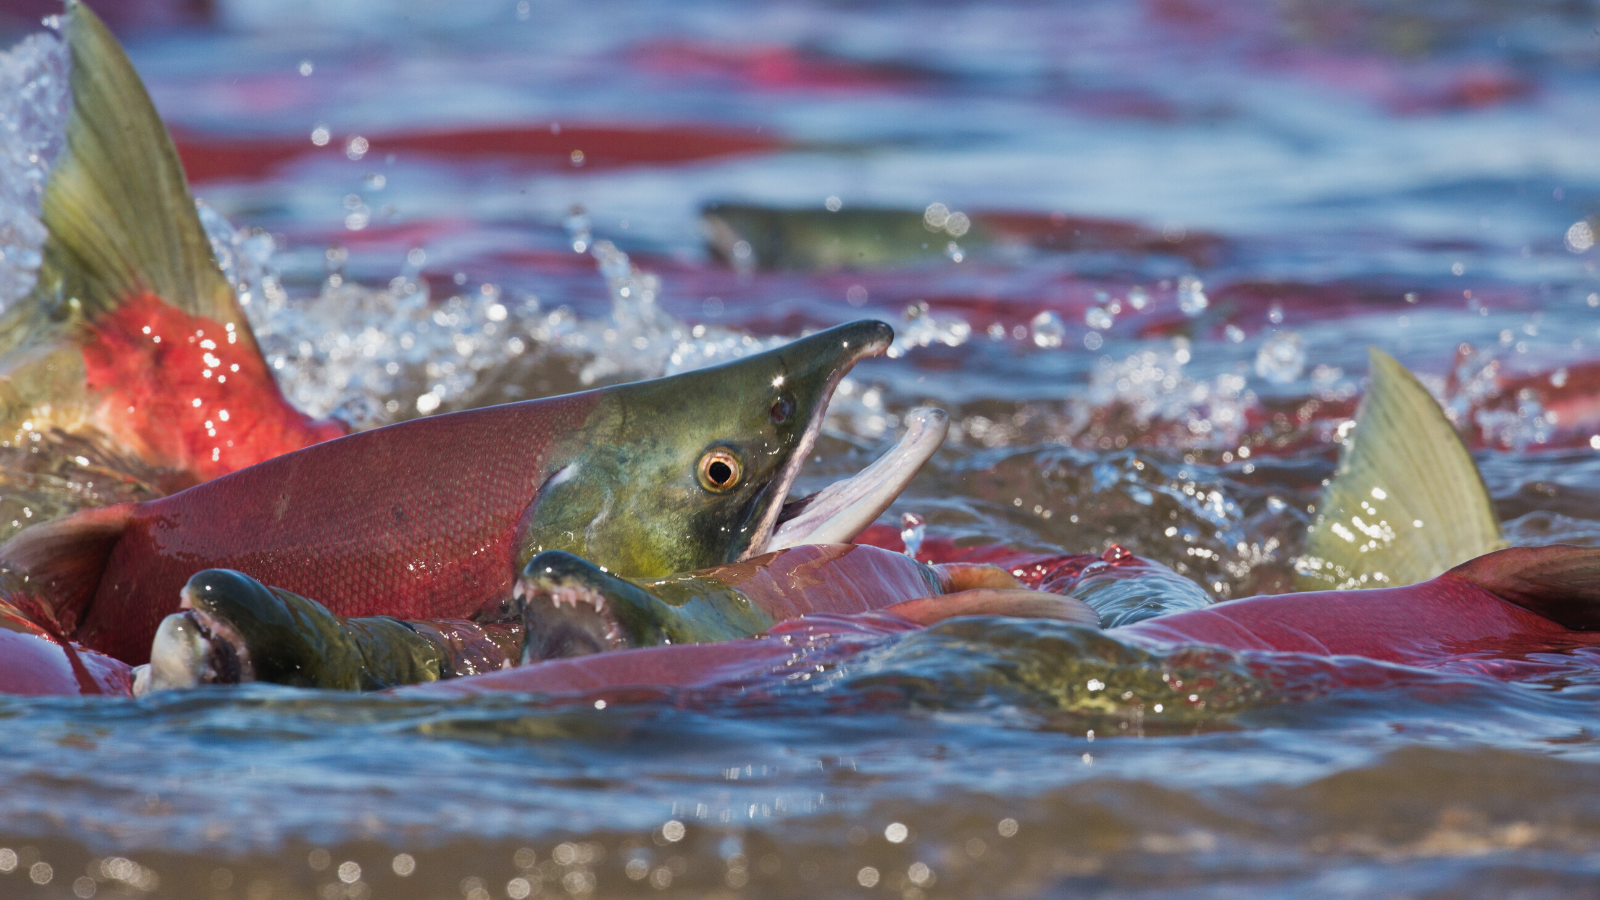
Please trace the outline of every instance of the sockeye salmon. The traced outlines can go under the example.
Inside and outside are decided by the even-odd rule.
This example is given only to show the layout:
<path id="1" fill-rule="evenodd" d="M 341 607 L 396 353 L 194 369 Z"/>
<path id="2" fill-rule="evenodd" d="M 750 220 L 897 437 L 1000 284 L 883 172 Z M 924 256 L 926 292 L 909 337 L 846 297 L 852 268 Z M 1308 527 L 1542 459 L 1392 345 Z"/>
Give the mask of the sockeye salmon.
<path id="1" fill-rule="evenodd" d="M 1363 655 L 1387 661 L 1433 664 L 1498 646 L 1581 644 L 1589 639 L 1576 632 L 1600 625 L 1600 612 L 1584 605 L 1600 583 L 1600 552 L 1562 547 L 1479 553 L 1500 544 L 1498 523 L 1476 468 L 1431 395 L 1393 359 L 1373 351 L 1372 383 L 1336 473 L 1324 492 L 1307 546 L 1306 581 L 1339 579 L 1344 589 L 1414 584 L 1366 594 L 1348 589 L 1214 605 L 1190 582 L 1114 547 L 1098 559 L 1053 559 L 1048 566 L 960 564 L 932 568 L 895 554 L 849 546 L 803 547 L 703 571 L 652 579 L 627 579 L 564 551 L 546 551 L 530 559 L 513 593 L 524 625 L 522 663 L 660 645 L 702 644 L 768 633 L 791 634 L 789 622 L 805 616 L 845 616 L 874 612 L 923 625 L 966 614 L 1053 618 L 1107 628 L 1134 642 L 1163 645 L 1199 642 L 1239 649 Z M 300 660 L 330 629 L 279 630 L 268 640 L 253 640 L 263 604 L 232 599 L 272 595 L 259 585 L 244 594 L 225 577 L 206 573 L 196 578 L 224 601 L 194 596 L 193 611 L 169 620 L 171 636 L 157 642 L 158 689 L 235 677 L 228 660 L 279 655 Z M 378 629 L 353 621 L 342 624 L 343 642 L 359 645 L 374 659 L 403 661 L 430 641 L 414 631 Z M 682 659 L 727 659 L 731 650 L 678 651 Z M 845 626 L 857 635 L 894 620 L 879 616 Z M 404 681 L 401 667 L 390 666 L 374 684 Z M 300 597 L 282 597 L 276 617 L 299 604 L 317 605 Z M 808 634 L 827 633 L 830 620 L 812 620 Z M 604 670 L 618 664 L 593 662 L 584 671 Z M 1445 572 L 1461 554 L 1477 557 Z M 1022 589 L 1045 586 L 1068 597 Z"/>
<path id="2" fill-rule="evenodd" d="M 1247 598 L 1169 614 L 1106 630 L 1105 636 L 1157 651 L 1198 644 L 1250 653 L 1291 653 L 1318 656 L 1355 656 L 1424 668 L 1512 680 L 1539 676 L 1549 668 L 1528 655 L 1600 646 L 1600 553 L 1594 548 L 1550 547 L 1501 550 L 1423 583 L 1379 590 L 1325 591 Z M 665 645 L 560 659 L 476 676 L 402 688 L 401 693 L 414 696 L 457 697 L 495 691 L 647 699 L 678 690 L 711 690 L 713 695 L 757 691 L 843 662 L 921 624 L 882 611 L 852 615 L 810 615 L 780 622 L 763 636 L 708 644 Z"/>
<path id="3" fill-rule="evenodd" d="M 541 550 L 566 549 L 614 572 L 647 578 L 732 562 L 784 546 L 774 542 L 787 494 L 815 438 L 834 387 L 856 361 L 887 349 L 893 331 L 880 321 L 849 323 L 727 365 L 654 381 L 421 419 L 319 443 L 335 430 L 296 418 L 271 383 L 233 296 L 210 253 L 168 136 L 126 57 L 100 21 L 81 4 L 69 1 L 61 30 L 71 53 L 71 107 L 66 146 L 51 170 L 42 208 L 48 232 L 35 295 L 8 314 L 0 357 L 16 409 L 42 422 L 46 407 L 117 435 L 205 481 L 159 500 L 88 510 L 26 529 L 0 547 L 12 607 L 37 610 L 39 624 L 56 636 L 134 664 L 144 662 L 161 619 L 179 609 L 181 588 L 198 571 L 226 567 L 317 600 L 337 615 L 466 618 L 506 601 L 521 566 Z M 835 516 L 783 530 L 782 540 L 796 542 L 863 529 L 925 460 L 936 450 L 946 427 L 941 413 L 889 468 L 833 488 Z M 234 400 L 263 397 L 282 417 L 247 420 Z"/>
<path id="4" fill-rule="evenodd" d="M 565 551 L 546 551 L 530 560 L 503 615 L 480 617 L 479 621 L 403 620 L 387 616 L 341 618 L 315 601 L 225 569 L 196 573 L 183 588 L 182 611 L 166 618 L 154 639 L 150 666 L 136 677 L 134 693 L 211 684 L 262 681 L 305 687 L 369 690 L 482 673 L 515 665 L 643 646 L 714 642 L 759 634 L 784 621 L 819 614 L 847 615 L 877 611 L 925 625 L 956 615 L 999 615 L 1057 619 L 1097 627 L 1101 617 L 1081 600 L 1025 588 L 1015 577 L 995 566 L 958 563 L 933 567 L 880 548 L 850 544 L 808 544 L 701 571 L 655 579 L 625 580 Z"/>

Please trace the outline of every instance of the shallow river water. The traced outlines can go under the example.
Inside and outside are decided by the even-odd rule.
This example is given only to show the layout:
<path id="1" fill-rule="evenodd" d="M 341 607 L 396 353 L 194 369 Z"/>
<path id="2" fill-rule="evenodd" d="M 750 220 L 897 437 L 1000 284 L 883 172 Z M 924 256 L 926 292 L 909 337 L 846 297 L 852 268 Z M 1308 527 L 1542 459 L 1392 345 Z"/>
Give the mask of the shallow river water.
<path id="1" fill-rule="evenodd" d="M 1600 8 L 1594 2 L 1162 0 L 1127 3 L 852 4 L 529 0 L 149 3 L 109 15 L 177 138 L 215 241 L 291 399 L 362 426 L 695 368 L 849 318 L 884 317 L 900 335 L 888 358 L 863 362 L 840 389 L 802 491 L 857 470 L 891 443 L 908 408 L 935 403 L 952 413 L 952 438 L 884 520 L 919 514 L 930 536 L 1061 553 L 1123 547 L 1172 566 L 1220 600 L 1288 589 L 1309 514 L 1363 386 L 1369 344 L 1388 350 L 1421 375 L 1468 437 L 1512 542 L 1600 544 L 1600 248 Z M 504 695 L 446 702 L 250 687 L 121 700 L 0 698 L 0 896 L 233 898 L 816 897 L 1595 897 L 1600 887 L 1600 666 L 1576 653 L 1530 684 L 1348 661 L 1262 673 L 1223 653 L 1150 658 L 1064 626 L 989 619 L 905 635 L 780 690 L 611 702 Z M 0 457 L 0 532 L 93 503 L 154 496 L 158 487 L 65 449 Z M 1160 706 L 1166 672 L 1206 675 L 1204 703 Z M 8 46 L 47 8 L 0 13 Z M 1125 689 L 1088 696 L 1090 679 Z"/>

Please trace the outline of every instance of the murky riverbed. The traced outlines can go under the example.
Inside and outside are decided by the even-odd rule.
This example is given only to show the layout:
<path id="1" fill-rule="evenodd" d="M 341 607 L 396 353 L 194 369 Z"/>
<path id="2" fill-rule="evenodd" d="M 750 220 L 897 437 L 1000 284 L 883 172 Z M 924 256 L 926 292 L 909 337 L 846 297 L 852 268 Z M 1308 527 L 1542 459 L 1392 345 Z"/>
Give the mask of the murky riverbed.
<path id="1" fill-rule="evenodd" d="M 1286 589 L 1312 504 L 1360 390 L 1370 343 L 1414 367 L 1468 433 L 1513 543 L 1600 543 L 1600 417 L 1591 412 L 1600 362 L 1600 67 L 1600 8 L 1591 3 L 1147 3 L 932 5 L 494 2 L 317 4 L 222 0 L 207 14 L 150 2 L 114 18 L 178 143 L 270 362 L 299 406 L 367 425 L 693 368 L 851 317 L 895 322 L 897 347 L 851 374 L 799 490 L 855 470 L 889 444 L 905 411 L 932 402 L 952 412 L 952 440 L 891 512 L 924 516 L 930 536 L 1056 551 L 1102 551 L 1112 542 L 1175 567 L 1219 600 Z M 896 638 L 811 680 L 757 696 L 688 696 L 605 705 L 508 695 L 451 702 L 248 687 L 126 701 L 0 698 L 0 894 L 7 897 L 482 898 L 545 896 L 1015 896 L 1592 897 L 1600 880 L 1600 667 L 1576 652 L 1537 682 L 1514 684 L 1350 660 L 1261 667 L 1220 651 L 1151 659 L 1058 625 L 986 620 Z M 0 450 L 0 533 L 81 505 L 154 496 L 158 482 L 88 447 Z M 1204 704 L 1162 707 L 1163 672 L 1204 672 Z M 1089 699 L 1076 688 L 1092 678 L 1124 688 Z"/>

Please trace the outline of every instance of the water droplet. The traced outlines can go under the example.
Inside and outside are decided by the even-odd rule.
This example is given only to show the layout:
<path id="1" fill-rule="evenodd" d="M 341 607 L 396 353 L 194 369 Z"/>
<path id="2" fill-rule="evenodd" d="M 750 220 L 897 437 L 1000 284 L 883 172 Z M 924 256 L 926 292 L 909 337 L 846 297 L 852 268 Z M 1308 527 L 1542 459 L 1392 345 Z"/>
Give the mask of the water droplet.
<path id="1" fill-rule="evenodd" d="M 1285 384 L 1298 379 L 1304 371 L 1306 363 L 1304 341 L 1297 333 L 1290 331 L 1277 331 L 1268 336 L 1258 351 L 1255 363 L 1255 371 L 1258 376 L 1272 383 Z"/>
<path id="2" fill-rule="evenodd" d="M 1203 289 L 1203 283 L 1197 278 L 1190 276 L 1185 276 L 1179 280 L 1177 291 L 1177 298 L 1180 309 L 1185 315 L 1192 317 L 1200 315 L 1209 305 L 1209 300 Z"/>
<path id="3" fill-rule="evenodd" d="M 1032 319 L 1030 324 L 1033 342 L 1037 346 L 1043 348 L 1059 347 L 1063 344 L 1066 333 L 1066 327 L 1060 318 L 1055 312 L 1047 310 L 1038 314 Z"/>
<path id="4" fill-rule="evenodd" d="M 1569 227 L 1565 236 L 1565 243 L 1571 253 L 1583 253 L 1590 249 L 1595 243 L 1594 230 L 1588 220 L 1579 220 Z"/>
<path id="5" fill-rule="evenodd" d="M 925 537 L 925 521 L 921 516 L 914 513 L 907 512 L 901 515 L 901 536 L 905 547 L 904 552 L 906 556 L 915 558 Z"/>

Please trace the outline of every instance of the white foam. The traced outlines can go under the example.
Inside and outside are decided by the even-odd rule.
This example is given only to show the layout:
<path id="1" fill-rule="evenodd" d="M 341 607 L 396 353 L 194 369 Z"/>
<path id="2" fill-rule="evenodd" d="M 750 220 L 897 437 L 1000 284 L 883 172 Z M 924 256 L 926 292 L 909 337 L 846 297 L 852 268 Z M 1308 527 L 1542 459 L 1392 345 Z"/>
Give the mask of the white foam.
<path id="1" fill-rule="evenodd" d="M 611 314 L 601 319 L 580 319 L 564 307 L 547 311 L 533 295 L 512 296 L 491 285 L 481 285 L 435 301 L 413 263 L 382 288 L 348 282 L 337 273 L 340 251 L 330 251 L 336 274 L 330 275 L 315 297 L 290 298 L 273 273 L 271 236 L 258 230 L 236 230 L 219 214 L 201 202 L 200 215 L 221 268 L 240 297 L 264 355 L 288 398 L 301 409 L 316 416 L 336 415 L 364 429 L 413 415 L 504 399 L 477 397 L 491 373 L 526 353 L 581 360 L 579 379 L 584 386 L 672 374 L 735 359 L 788 343 L 789 337 L 756 337 L 741 332 L 680 322 L 658 305 L 660 278 L 637 268 L 625 253 L 604 239 L 590 248 L 612 299 Z"/>
<path id="2" fill-rule="evenodd" d="M 69 110 L 69 81 L 70 55 L 61 41 L 52 34 L 35 34 L 0 55 L 0 310 L 29 293 L 34 285 L 47 232 L 40 220 L 41 198 L 51 165 L 63 146 Z"/>

